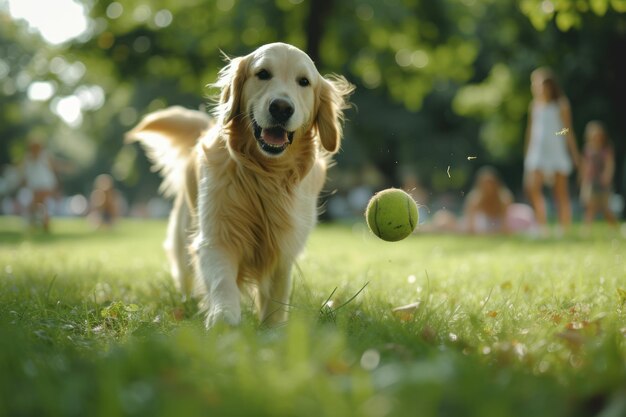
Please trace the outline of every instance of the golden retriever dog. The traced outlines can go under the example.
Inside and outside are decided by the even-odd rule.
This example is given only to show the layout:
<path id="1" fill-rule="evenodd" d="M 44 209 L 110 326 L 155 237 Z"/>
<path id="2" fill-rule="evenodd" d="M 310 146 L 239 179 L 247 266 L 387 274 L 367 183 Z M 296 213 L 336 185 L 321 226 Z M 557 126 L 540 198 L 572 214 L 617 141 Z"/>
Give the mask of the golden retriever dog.
<path id="1" fill-rule="evenodd" d="M 201 112 L 173 107 L 147 115 L 127 136 L 128 141 L 139 141 L 163 177 L 162 192 L 176 198 L 170 215 L 165 246 L 174 279 L 185 297 L 203 293 L 207 329 L 220 322 L 236 325 L 241 321 L 241 290 L 252 287 L 259 318 L 264 323 L 273 324 L 285 321 L 290 294 L 292 268 L 316 222 L 318 195 L 325 181 L 325 174 L 331 155 L 338 151 L 342 134 L 343 110 L 348 107 L 347 98 L 354 88 L 342 76 L 322 77 L 309 57 L 296 47 L 281 43 L 264 45 L 246 56 L 231 59 L 220 73 L 216 86 L 222 90 L 213 117 Z"/>

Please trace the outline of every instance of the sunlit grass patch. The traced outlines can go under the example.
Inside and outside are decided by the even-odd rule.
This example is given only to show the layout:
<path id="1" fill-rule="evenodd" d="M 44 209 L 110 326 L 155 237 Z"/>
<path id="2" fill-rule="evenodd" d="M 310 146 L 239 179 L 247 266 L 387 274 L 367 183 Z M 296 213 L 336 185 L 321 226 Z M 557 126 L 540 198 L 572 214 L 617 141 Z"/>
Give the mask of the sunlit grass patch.
<path id="1" fill-rule="evenodd" d="M 161 247 L 165 226 L 162 222 L 122 222 L 115 230 L 96 234 L 80 221 L 56 221 L 53 235 L 24 234 L 19 226 L 0 219 L 0 415 L 103 415 L 193 416 L 197 415 L 312 416 L 411 416 L 416 415 L 529 416 L 587 416 L 603 411 L 620 415 L 626 412 L 626 322 L 625 318 L 626 270 L 624 240 L 607 236 L 603 226 L 598 226 L 592 238 L 534 241 L 518 238 L 487 238 L 417 235 L 396 244 L 385 243 L 367 234 L 363 227 L 321 226 L 315 231 L 295 273 L 290 323 L 270 330 L 253 316 L 250 300 L 244 299 L 244 323 L 238 329 L 219 328 L 207 333 L 194 302 L 183 302 L 170 279 Z M 400 313 L 394 307 L 412 305 Z"/>

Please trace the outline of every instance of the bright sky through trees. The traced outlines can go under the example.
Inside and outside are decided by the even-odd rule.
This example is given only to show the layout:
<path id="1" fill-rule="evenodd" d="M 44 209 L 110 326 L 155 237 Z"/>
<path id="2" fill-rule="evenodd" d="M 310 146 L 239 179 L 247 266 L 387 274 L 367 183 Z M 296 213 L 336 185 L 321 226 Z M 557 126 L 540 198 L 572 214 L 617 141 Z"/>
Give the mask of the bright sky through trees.
<path id="1" fill-rule="evenodd" d="M 0 6 L 3 3 L 8 4 L 8 9 L 11 15 L 15 19 L 22 19 L 27 22 L 31 29 L 39 31 L 42 37 L 51 44 L 60 44 L 79 36 L 87 30 L 88 24 L 86 16 L 86 11 L 83 5 L 71 0 L 0 0 Z"/>

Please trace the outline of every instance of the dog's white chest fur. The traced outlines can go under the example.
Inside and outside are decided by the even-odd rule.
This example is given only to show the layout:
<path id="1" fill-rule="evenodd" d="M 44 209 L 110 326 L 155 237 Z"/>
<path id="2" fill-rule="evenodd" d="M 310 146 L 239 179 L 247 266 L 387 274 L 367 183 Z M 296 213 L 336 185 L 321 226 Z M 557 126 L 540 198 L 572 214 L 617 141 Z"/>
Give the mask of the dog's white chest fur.
<path id="1" fill-rule="evenodd" d="M 312 169 L 299 183 L 291 183 L 282 176 L 260 178 L 232 162 L 210 167 L 205 164 L 212 162 L 200 163 L 200 181 L 198 188 L 198 215 L 206 216 L 212 220 L 199 223 L 207 226 L 198 230 L 196 245 L 227 247 L 238 266 L 237 277 L 238 282 L 253 280 L 260 281 L 267 279 L 280 263 L 293 262 L 302 250 L 308 235 L 316 222 L 316 202 L 319 189 L 323 183 L 324 169 L 323 164 L 315 164 Z"/>

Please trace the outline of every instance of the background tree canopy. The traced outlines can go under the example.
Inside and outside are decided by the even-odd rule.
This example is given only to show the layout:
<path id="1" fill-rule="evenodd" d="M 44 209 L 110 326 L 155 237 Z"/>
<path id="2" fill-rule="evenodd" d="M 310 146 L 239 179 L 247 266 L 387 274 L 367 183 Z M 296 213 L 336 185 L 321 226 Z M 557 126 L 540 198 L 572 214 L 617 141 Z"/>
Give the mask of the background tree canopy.
<path id="1" fill-rule="evenodd" d="M 78 167 L 65 180 L 65 192 L 88 192 L 93 178 L 103 172 L 111 172 L 132 201 L 154 195 L 158 180 L 137 148 L 123 145 L 123 134 L 146 112 L 174 104 L 200 109 L 208 104 L 209 86 L 224 62 L 220 51 L 232 56 L 246 54 L 261 44 L 277 41 L 289 42 L 307 51 L 323 73 L 342 73 L 359 88 L 352 98 L 356 108 L 349 112 L 344 145 L 334 176 L 337 187 L 356 185 L 366 170 L 381 173 L 383 180 L 380 186 L 400 185 L 406 175 L 415 175 L 433 192 L 461 192 L 471 185 L 472 173 L 486 162 L 498 167 L 508 185 L 518 192 L 521 186 L 523 135 L 530 96 L 529 74 L 536 66 L 549 65 L 555 70 L 572 104 L 575 130 L 580 144 L 584 124 L 593 119 L 605 121 L 617 151 L 616 187 L 623 192 L 626 139 L 626 0 L 383 0 L 256 0 L 252 1 L 144 0 L 82 0 L 89 27 L 81 35 L 58 45 L 47 44 L 25 21 L 11 18 L 8 0 L 0 0 L 0 165 L 20 159 L 28 136 L 46 136 L 53 151 Z"/>

